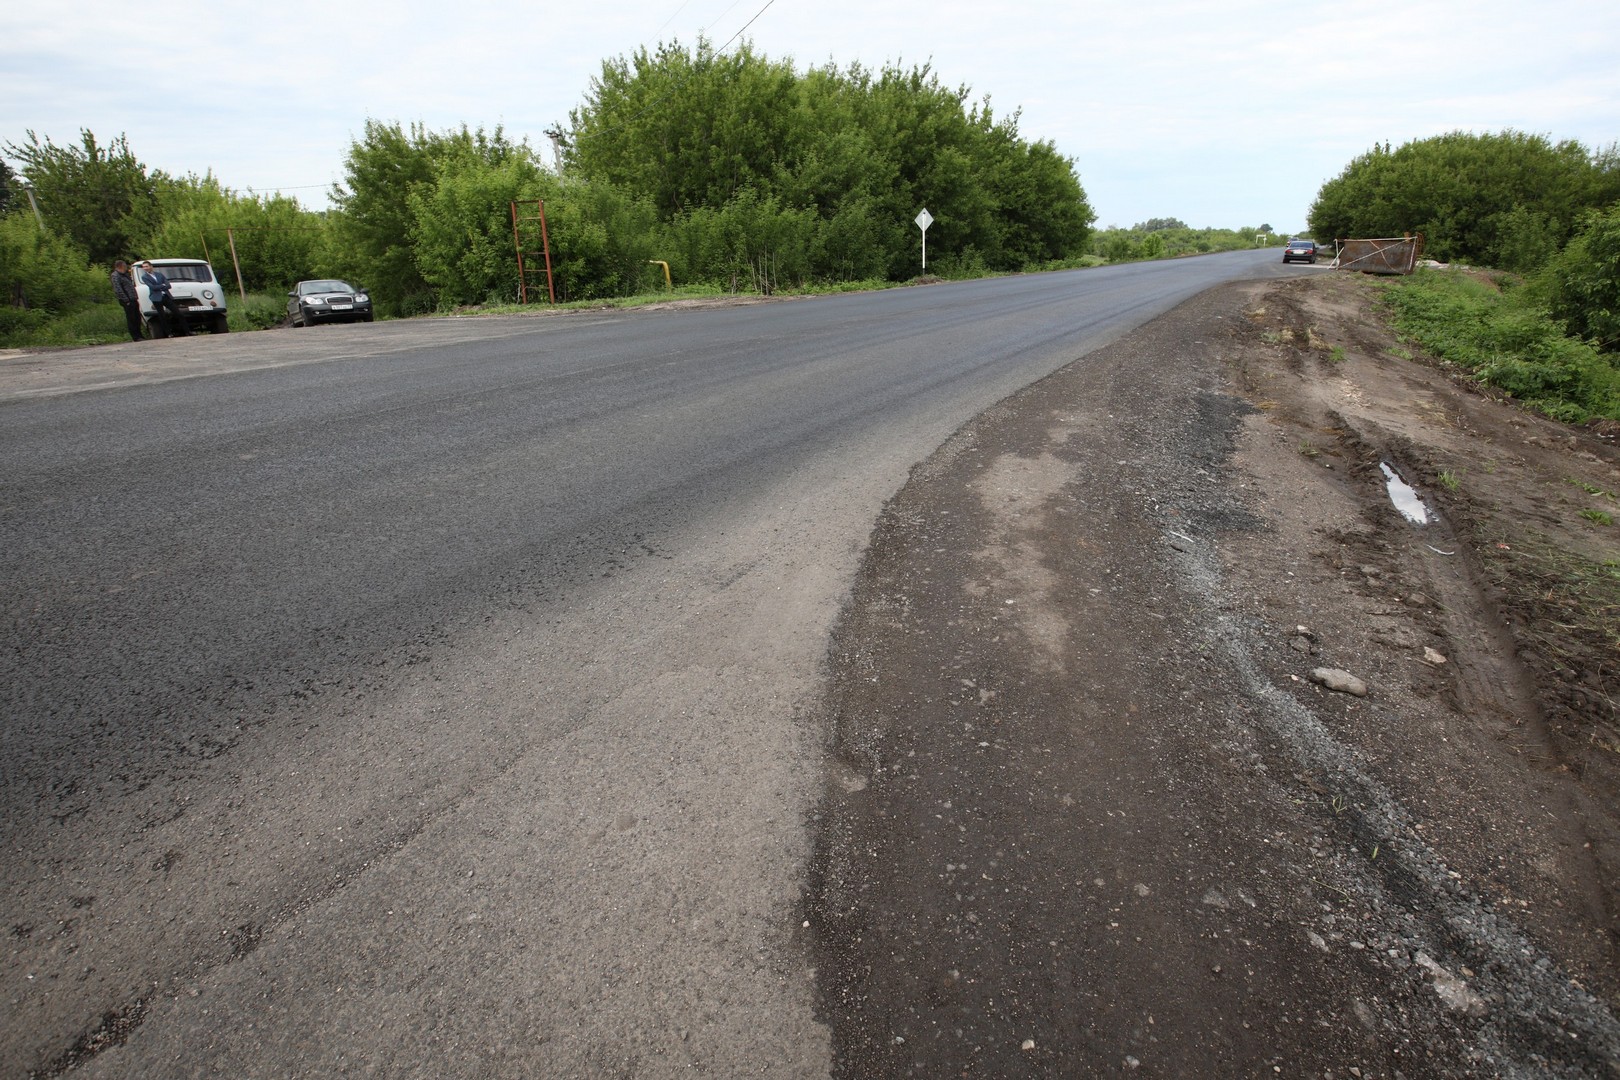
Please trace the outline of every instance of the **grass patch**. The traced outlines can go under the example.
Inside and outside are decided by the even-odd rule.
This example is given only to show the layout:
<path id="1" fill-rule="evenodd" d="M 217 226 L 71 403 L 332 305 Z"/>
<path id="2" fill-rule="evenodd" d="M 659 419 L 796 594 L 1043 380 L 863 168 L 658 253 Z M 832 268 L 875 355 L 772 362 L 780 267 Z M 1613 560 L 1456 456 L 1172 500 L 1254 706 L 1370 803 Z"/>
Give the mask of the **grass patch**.
<path id="1" fill-rule="evenodd" d="M 1610 512 L 1596 509 L 1584 509 L 1579 512 L 1581 517 L 1589 521 L 1602 526 L 1613 526 L 1613 517 Z"/>
<path id="2" fill-rule="evenodd" d="M 230 298 L 228 308 L 228 322 L 231 332 L 258 330 L 280 325 L 286 319 L 288 302 L 285 294 L 275 293 L 248 293 L 245 302 L 239 298 Z"/>
<path id="3" fill-rule="evenodd" d="M 1561 667 L 1582 671 L 1595 664 L 1602 682 L 1610 687 L 1620 676 L 1620 563 L 1613 559 L 1600 562 L 1559 546 L 1543 535 L 1494 536 L 1480 547 L 1488 574 L 1519 612 L 1515 630 L 1541 655 Z"/>
<path id="4" fill-rule="evenodd" d="M 92 302 L 71 311 L 15 328 L 0 341 L 1 346 L 12 348 L 82 347 L 130 341 L 122 307 L 108 299 L 103 302 Z M 280 293 L 249 293 L 245 302 L 235 295 L 228 296 L 228 324 L 231 331 L 242 332 L 280 325 L 286 314 L 286 297 Z"/>
<path id="5" fill-rule="evenodd" d="M 1566 335 L 1535 298 L 1512 282 L 1487 281 L 1460 271 L 1424 270 L 1386 285 L 1383 292 L 1397 331 L 1432 355 L 1469 371 L 1476 379 L 1557 420 L 1576 424 L 1597 417 L 1620 420 L 1620 369 L 1589 344 Z"/>
<path id="6" fill-rule="evenodd" d="M 1613 500 L 1617 497 L 1611 492 L 1579 479 L 1566 477 L 1566 482 L 1595 497 L 1605 498 Z"/>

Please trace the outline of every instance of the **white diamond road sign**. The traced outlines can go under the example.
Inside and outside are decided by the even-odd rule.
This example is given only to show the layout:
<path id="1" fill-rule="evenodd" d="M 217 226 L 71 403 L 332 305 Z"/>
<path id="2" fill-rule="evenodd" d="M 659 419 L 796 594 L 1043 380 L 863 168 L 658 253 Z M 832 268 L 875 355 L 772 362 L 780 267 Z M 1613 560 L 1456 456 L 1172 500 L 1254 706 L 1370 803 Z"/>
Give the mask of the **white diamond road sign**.
<path id="1" fill-rule="evenodd" d="M 915 218 L 915 222 L 922 231 L 922 270 L 926 272 L 926 233 L 928 228 L 935 220 L 925 207 Z"/>

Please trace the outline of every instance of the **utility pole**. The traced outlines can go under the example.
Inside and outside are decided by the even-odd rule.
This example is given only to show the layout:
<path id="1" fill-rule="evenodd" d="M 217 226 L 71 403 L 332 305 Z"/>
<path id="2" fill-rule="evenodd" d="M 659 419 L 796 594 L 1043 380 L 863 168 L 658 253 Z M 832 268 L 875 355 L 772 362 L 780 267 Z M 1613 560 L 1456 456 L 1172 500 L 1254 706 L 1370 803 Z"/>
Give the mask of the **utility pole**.
<path id="1" fill-rule="evenodd" d="M 543 134 L 552 142 L 554 161 L 554 171 L 560 176 L 562 171 L 561 160 L 561 150 L 565 136 L 560 126 L 555 124 L 551 127 L 543 130 Z"/>
<path id="2" fill-rule="evenodd" d="M 37 204 L 34 190 L 30 185 L 22 189 L 27 195 L 28 199 L 41 231 L 45 231 L 45 225 L 42 214 Z"/>

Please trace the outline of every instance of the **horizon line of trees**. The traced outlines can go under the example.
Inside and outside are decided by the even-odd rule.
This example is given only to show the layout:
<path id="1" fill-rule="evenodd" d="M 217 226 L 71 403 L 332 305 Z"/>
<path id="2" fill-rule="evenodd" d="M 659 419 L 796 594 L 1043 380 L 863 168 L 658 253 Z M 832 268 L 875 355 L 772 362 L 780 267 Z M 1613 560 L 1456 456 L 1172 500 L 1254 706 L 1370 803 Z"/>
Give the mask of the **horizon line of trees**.
<path id="1" fill-rule="evenodd" d="M 89 129 L 63 145 L 32 132 L 3 150 L 18 167 L 0 172 L 0 276 L 10 298 L 0 333 L 103 289 L 112 259 L 140 256 L 209 257 L 226 277 L 232 236 L 246 289 L 271 292 L 311 276 L 349 277 L 370 288 L 383 314 L 400 315 L 517 297 L 510 202 L 544 199 L 560 299 L 595 299 L 635 293 L 653 284 L 648 260 L 665 260 L 681 283 L 766 292 L 818 283 L 906 279 L 916 274 L 921 239 L 913 219 L 922 207 L 930 209 L 929 270 L 945 276 L 1019 269 L 1084 256 L 1095 218 L 1073 164 L 1048 141 L 1023 138 L 1016 113 L 1000 117 L 965 87 L 947 88 L 928 67 L 819 67 L 803 71 L 757 54 L 746 44 L 722 54 L 701 37 L 694 48 L 671 44 L 606 61 L 562 133 L 563 168 L 554 172 L 526 141 L 512 141 L 500 127 L 438 131 L 369 119 L 350 147 L 328 211 L 310 211 L 288 196 L 234 192 L 212 175 L 174 177 L 141 163 L 123 135 L 103 144 Z M 38 230 L 31 209 L 14 198 L 19 178 L 32 188 L 47 228 Z"/>

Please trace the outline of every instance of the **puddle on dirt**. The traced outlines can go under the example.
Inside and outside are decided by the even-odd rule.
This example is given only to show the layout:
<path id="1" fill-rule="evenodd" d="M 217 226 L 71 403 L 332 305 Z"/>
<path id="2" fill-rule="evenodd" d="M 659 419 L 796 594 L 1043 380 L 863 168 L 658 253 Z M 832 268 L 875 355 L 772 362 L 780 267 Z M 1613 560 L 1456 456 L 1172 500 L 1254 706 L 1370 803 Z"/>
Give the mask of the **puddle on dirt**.
<path id="1" fill-rule="evenodd" d="M 1386 486 L 1391 500 L 1395 507 L 1408 521 L 1425 526 L 1430 520 L 1430 512 L 1415 490 L 1402 479 L 1388 463 L 1381 463 L 1381 468 L 1386 479 Z"/>

